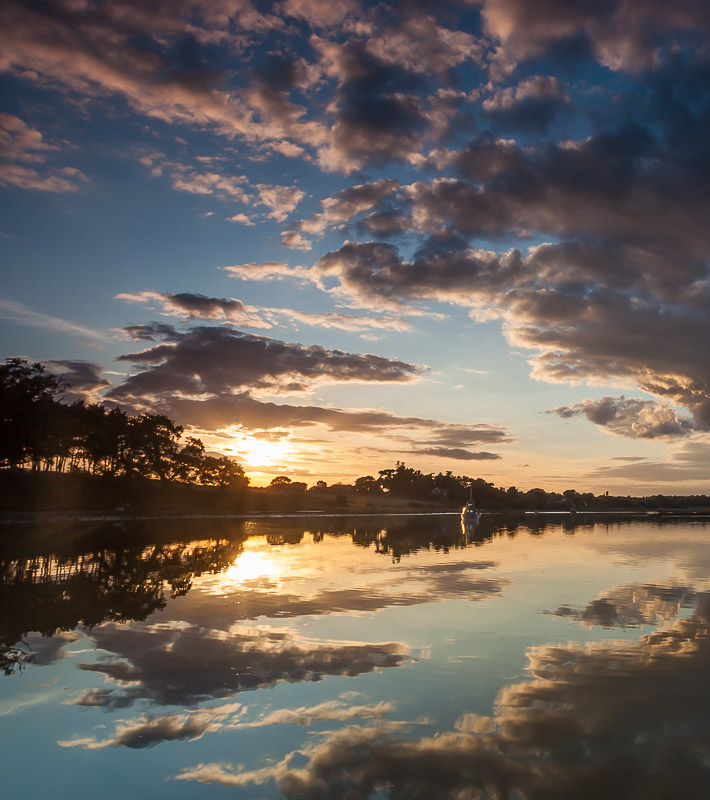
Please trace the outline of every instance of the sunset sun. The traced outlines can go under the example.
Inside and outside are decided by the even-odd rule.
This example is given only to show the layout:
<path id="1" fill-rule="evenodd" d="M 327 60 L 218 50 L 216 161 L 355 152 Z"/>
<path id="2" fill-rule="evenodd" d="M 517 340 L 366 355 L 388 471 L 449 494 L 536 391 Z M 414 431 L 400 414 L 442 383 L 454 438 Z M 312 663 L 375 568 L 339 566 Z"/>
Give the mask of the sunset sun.
<path id="1" fill-rule="evenodd" d="M 255 438 L 245 438 L 232 445 L 231 450 L 237 458 L 241 459 L 247 468 L 264 466 L 265 467 L 273 466 L 281 463 L 292 454 L 292 448 L 287 441 L 272 441 Z"/>

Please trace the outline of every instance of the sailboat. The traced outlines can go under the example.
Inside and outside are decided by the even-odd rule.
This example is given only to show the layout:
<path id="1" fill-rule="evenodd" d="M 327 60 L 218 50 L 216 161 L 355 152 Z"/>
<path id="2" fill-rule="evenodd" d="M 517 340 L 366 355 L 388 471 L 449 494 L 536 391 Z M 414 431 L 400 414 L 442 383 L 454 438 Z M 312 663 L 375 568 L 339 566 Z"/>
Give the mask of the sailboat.
<path id="1" fill-rule="evenodd" d="M 478 520 L 479 514 L 472 497 L 472 485 L 470 488 L 469 500 L 463 507 L 461 513 L 461 519 L 463 523 L 467 523 L 469 524 L 474 523 Z"/>

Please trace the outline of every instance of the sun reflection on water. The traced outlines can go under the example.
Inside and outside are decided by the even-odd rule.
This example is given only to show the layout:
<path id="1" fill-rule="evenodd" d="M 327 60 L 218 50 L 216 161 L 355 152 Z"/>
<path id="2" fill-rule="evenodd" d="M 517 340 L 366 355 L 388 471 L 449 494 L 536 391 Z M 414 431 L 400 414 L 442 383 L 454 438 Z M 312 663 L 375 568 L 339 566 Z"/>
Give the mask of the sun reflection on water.
<path id="1" fill-rule="evenodd" d="M 222 575 L 223 581 L 220 582 L 224 585 L 237 584 L 264 578 L 275 579 L 280 572 L 279 565 L 264 551 L 246 550 L 237 557 L 233 563 Z"/>

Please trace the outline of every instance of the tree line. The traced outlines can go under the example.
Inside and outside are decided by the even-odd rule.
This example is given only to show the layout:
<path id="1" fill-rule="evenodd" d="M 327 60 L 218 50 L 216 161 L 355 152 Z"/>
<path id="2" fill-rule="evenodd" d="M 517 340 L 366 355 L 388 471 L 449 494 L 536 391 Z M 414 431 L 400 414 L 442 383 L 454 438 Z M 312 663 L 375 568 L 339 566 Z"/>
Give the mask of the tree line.
<path id="1" fill-rule="evenodd" d="M 343 496 L 349 493 L 359 493 L 373 496 L 386 495 L 414 500 L 438 498 L 451 504 L 463 505 L 471 497 L 478 507 L 493 510 L 546 510 L 550 511 L 595 509 L 604 510 L 710 507 L 710 497 L 703 495 L 653 495 L 642 497 L 610 495 L 608 492 L 596 495 L 591 492 L 581 492 L 571 488 L 562 492 L 548 491 L 538 487 L 523 491 L 514 486 L 499 487 L 479 477 L 456 475 L 452 472 L 424 473 L 397 460 L 394 467 L 378 471 L 377 477 L 370 475 L 359 477 L 351 484 L 336 483 L 329 486 L 323 481 L 317 481 L 312 489 L 339 493 Z M 278 476 L 272 480 L 270 487 L 305 491 L 307 484 L 291 481 L 287 476 Z"/>
<path id="2" fill-rule="evenodd" d="M 100 403 L 87 403 L 81 399 L 69 404 L 56 399 L 71 387 L 45 370 L 44 365 L 17 358 L 8 358 L 0 367 L 0 468 L 77 473 L 117 477 L 139 477 L 211 486 L 243 488 L 249 483 L 242 466 L 226 456 L 208 456 L 201 440 L 194 437 L 183 438 L 184 429 L 165 415 L 150 413 L 130 415 L 119 407 L 108 408 Z"/>

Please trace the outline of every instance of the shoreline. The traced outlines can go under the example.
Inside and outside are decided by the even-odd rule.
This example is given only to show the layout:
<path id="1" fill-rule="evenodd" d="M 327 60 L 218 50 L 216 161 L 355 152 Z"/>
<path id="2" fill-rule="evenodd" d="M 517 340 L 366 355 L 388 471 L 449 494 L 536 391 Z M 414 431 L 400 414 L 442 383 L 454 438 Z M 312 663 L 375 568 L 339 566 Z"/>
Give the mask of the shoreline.
<path id="1" fill-rule="evenodd" d="M 113 522 L 183 520 L 243 520 L 344 518 L 359 517 L 370 518 L 420 516 L 461 516 L 461 511 L 436 509 L 422 510 L 317 510 L 306 509 L 292 512 L 268 511 L 247 511 L 228 513 L 157 511 L 150 513 L 141 513 L 106 511 L 53 511 L 47 510 L 25 511 L 0 511 L 0 525 L 17 525 L 44 522 Z M 481 509 L 478 516 L 508 516 L 557 517 L 567 519 L 594 517 L 639 517 L 647 519 L 662 518 L 710 519 L 710 509 L 663 509 L 650 511 L 642 509 L 594 509 L 574 512 L 555 510 L 499 509 Z"/>

